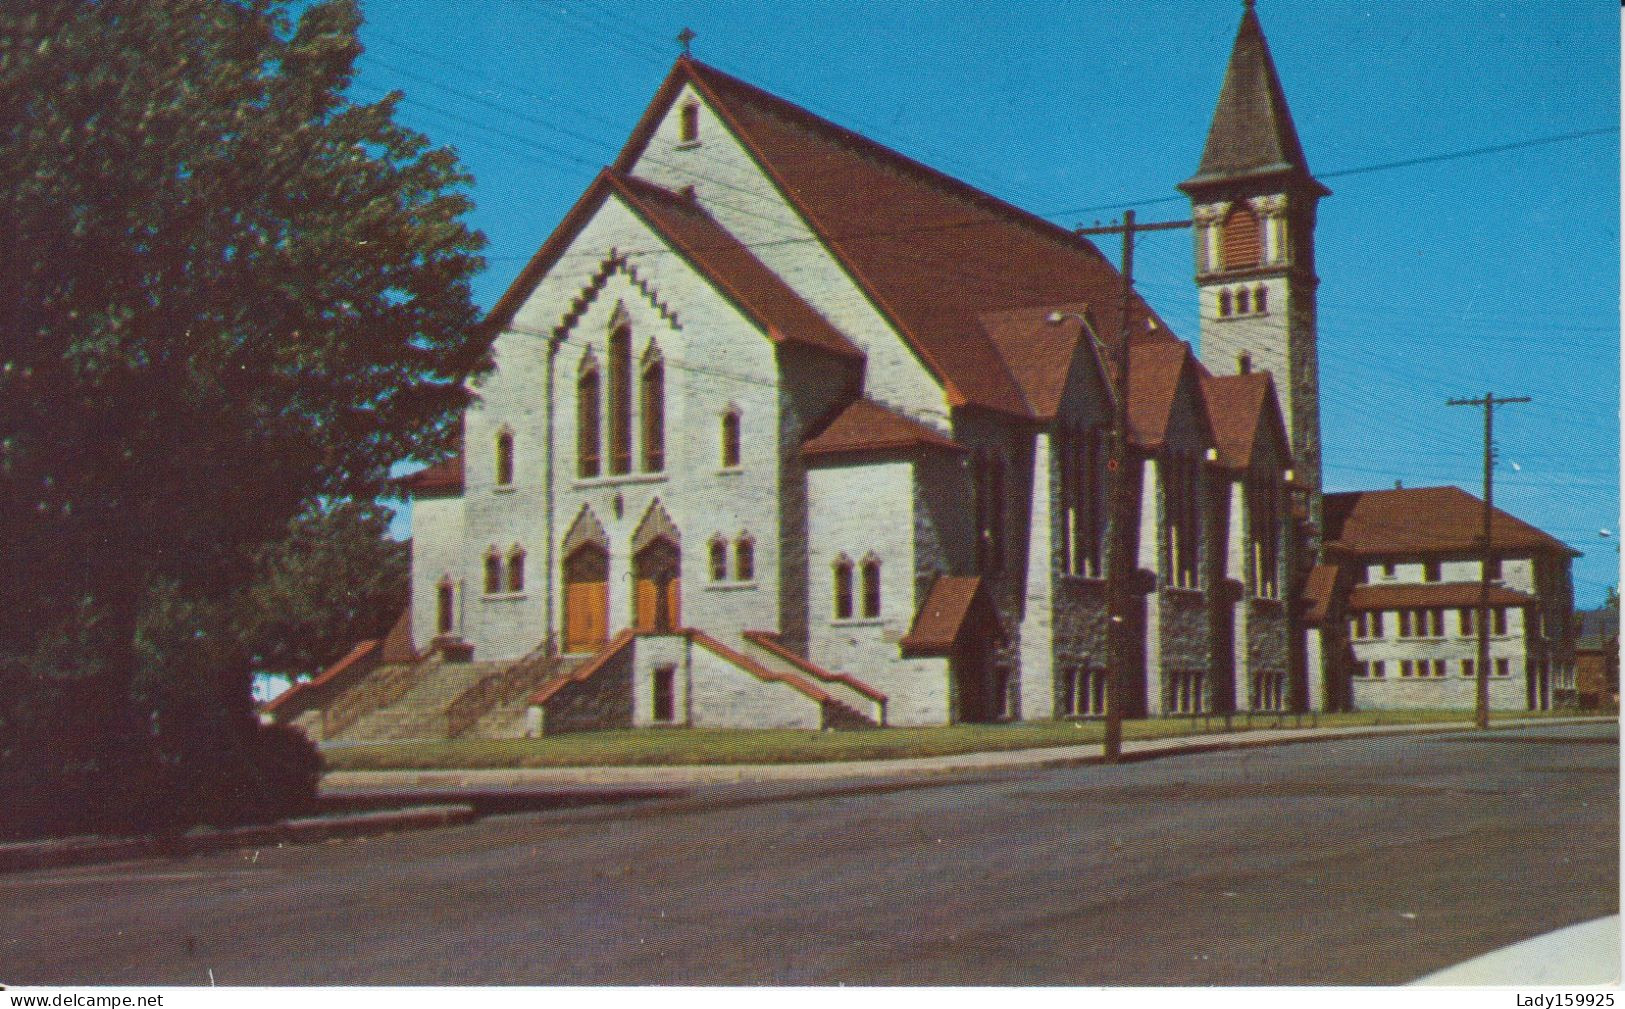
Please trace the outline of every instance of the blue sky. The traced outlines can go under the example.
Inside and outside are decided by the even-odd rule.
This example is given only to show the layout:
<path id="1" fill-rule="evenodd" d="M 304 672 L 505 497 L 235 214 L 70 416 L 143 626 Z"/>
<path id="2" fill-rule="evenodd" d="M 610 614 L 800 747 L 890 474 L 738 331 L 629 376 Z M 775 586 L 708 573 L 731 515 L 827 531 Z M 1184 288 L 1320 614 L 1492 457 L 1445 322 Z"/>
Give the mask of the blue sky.
<path id="1" fill-rule="evenodd" d="M 1325 479 L 1327 490 L 1453 484 L 1480 493 L 1482 414 L 1444 401 L 1492 392 L 1535 399 L 1497 411 L 1497 504 L 1585 551 L 1574 570 L 1578 605 L 1598 604 L 1619 569 L 1619 19 L 1608 5 L 1573 0 L 1516 5 L 1440 0 L 1362 6 L 1312 0 L 1262 0 L 1260 12 L 1311 166 L 1335 192 L 1322 203 L 1318 236 Z M 676 56 L 678 30 L 693 27 L 695 56 L 1063 225 L 1113 220 L 1129 205 L 1145 220 L 1188 216 L 1174 186 L 1195 171 L 1242 4 L 1129 4 L 1104 2 L 898 5 L 882 9 L 851 2 L 704 3 L 366 0 L 358 100 L 403 89 L 402 120 L 457 150 L 476 179 L 474 222 L 491 240 L 476 299 L 489 307 L 623 141 Z M 1196 308 L 1188 234 L 1162 231 L 1137 242 L 1137 286 L 1182 336 L 1196 341 Z M 1615 132 L 1405 168 L 1336 176 L 1334 172 L 1597 129 Z"/>

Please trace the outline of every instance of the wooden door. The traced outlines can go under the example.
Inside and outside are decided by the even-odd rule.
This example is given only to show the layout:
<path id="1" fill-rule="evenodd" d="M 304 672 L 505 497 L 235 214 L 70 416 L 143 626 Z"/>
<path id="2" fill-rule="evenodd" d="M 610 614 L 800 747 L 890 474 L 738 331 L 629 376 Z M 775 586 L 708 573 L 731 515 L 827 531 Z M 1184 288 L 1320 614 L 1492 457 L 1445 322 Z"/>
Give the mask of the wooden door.
<path id="1" fill-rule="evenodd" d="M 563 652 L 575 653 L 596 651 L 606 645 L 608 634 L 608 553 L 595 544 L 582 544 L 566 559 L 564 575 L 564 635 Z"/>
<path id="2" fill-rule="evenodd" d="M 639 631 L 670 630 L 681 627 L 680 553 L 676 545 L 669 540 L 661 538 L 655 540 L 638 553 L 634 561 L 635 574 L 634 627 Z"/>

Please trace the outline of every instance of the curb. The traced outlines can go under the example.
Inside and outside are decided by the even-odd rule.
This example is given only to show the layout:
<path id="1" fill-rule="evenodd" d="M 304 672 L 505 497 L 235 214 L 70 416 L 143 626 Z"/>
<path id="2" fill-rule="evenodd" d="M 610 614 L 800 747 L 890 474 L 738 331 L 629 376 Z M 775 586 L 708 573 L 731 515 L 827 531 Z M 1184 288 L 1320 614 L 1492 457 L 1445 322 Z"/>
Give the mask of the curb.
<path id="1" fill-rule="evenodd" d="M 85 864 L 156 858 L 174 858 L 234 848 L 313 843 L 328 840 L 458 825 L 475 819 L 475 807 L 465 804 L 444 804 L 338 816 L 300 818 L 267 825 L 250 826 L 169 838 L 146 837 L 122 839 L 80 838 L 0 844 L 0 873 Z"/>
<path id="2" fill-rule="evenodd" d="M 544 787 L 686 787 L 756 783 L 786 783 L 904 775 L 923 776 L 1101 764 L 1100 743 L 1084 745 L 885 760 L 782 764 L 619 765 L 542 768 L 491 768 L 456 770 L 419 769 L 329 772 L 321 782 L 323 794 L 381 789 L 466 789 Z M 1138 762 L 1161 757 L 1297 744 L 1307 742 L 1451 732 L 1474 729 L 1472 722 L 1295 729 L 1255 729 L 1225 734 L 1124 741 L 1123 762 Z M 1539 726 L 1619 722 L 1612 715 L 1493 722 L 1490 731 Z"/>

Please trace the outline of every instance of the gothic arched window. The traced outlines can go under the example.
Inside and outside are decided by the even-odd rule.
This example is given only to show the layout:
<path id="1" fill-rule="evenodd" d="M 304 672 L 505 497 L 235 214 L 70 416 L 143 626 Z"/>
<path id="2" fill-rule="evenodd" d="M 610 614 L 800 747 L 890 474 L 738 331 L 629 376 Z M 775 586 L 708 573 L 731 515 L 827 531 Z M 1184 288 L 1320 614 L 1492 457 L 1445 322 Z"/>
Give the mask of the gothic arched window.
<path id="1" fill-rule="evenodd" d="M 630 326 L 622 323 L 613 331 L 608 342 L 609 428 L 609 473 L 624 474 L 631 472 L 632 418 L 632 343 Z"/>
<path id="2" fill-rule="evenodd" d="M 723 415 L 721 423 L 721 462 L 724 469 L 738 468 L 741 464 L 741 413 L 736 409 L 731 409 Z"/>
<path id="3" fill-rule="evenodd" d="M 505 487 L 512 485 L 514 477 L 514 439 L 511 432 L 504 430 L 498 434 L 496 441 L 495 472 L 495 482 L 498 487 Z"/>
<path id="4" fill-rule="evenodd" d="M 664 425 L 665 409 L 664 365 L 657 351 L 652 351 L 644 366 L 642 377 L 642 396 L 643 452 L 642 467 L 645 472 L 660 472 L 664 470 L 665 454 Z"/>
<path id="5" fill-rule="evenodd" d="M 689 102 L 683 106 L 680 112 L 679 129 L 679 142 L 690 143 L 697 141 L 699 132 L 699 108 L 697 103 Z"/>
<path id="6" fill-rule="evenodd" d="M 513 593 L 523 592 L 525 584 L 525 551 L 516 545 L 508 555 L 506 586 L 508 592 Z"/>
<path id="7" fill-rule="evenodd" d="M 836 619 L 850 619 L 853 614 L 853 565 L 850 559 L 843 555 L 838 557 L 833 566 L 834 578 L 834 615 Z"/>
<path id="8" fill-rule="evenodd" d="M 502 590 L 502 558 L 494 547 L 484 557 L 484 592 L 488 595 L 499 594 Z"/>
<path id="9" fill-rule="evenodd" d="M 720 582 L 727 579 L 727 542 L 719 536 L 709 542 L 709 567 L 712 582 Z"/>
<path id="10" fill-rule="evenodd" d="M 1218 295 L 1218 313 L 1220 317 L 1229 317 L 1232 313 L 1232 296 L 1230 290 L 1221 290 Z"/>
<path id="11" fill-rule="evenodd" d="M 455 587 L 448 575 L 437 585 L 436 600 L 436 628 L 437 634 L 450 634 L 454 628 L 454 621 Z"/>
<path id="12" fill-rule="evenodd" d="M 755 580 L 754 555 L 754 542 L 748 534 L 742 534 L 737 540 L 735 546 L 735 579 L 744 583 Z"/>
<path id="13" fill-rule="evenodd" d="M 577 433 L 578 439 L 578 475 L 583 478 L 597 477 L 601 470 L 600 446 L 601 442 L 601 417 L 600 374 L 596 364 L 588 363 L 579 376 L 577 389 L 578 401 Z"/>
<path id="14" fill-rule="evenodd" d="M 881 609 L 881 562 L 872 555 L 865 558 L 861 565 L 862 614 L 866 619 L 879 617 Z"/>
<path id="15" fill-rule="evenodd" d="M 1250 314 L 1251 310 L 1251 296 L 1250 291 L 1244 287 L 1237 291 L 1236 296 L 1236 308 L 1237 314 L 1242 315 Z"/>
<path id="16" fill-rule="evenodd" d="M 1261 285 L 1255 289 L 1254 296 L 1254 311 L 1259 314 L 1264 314 L 1267 310 L 1267 288 Z"/>

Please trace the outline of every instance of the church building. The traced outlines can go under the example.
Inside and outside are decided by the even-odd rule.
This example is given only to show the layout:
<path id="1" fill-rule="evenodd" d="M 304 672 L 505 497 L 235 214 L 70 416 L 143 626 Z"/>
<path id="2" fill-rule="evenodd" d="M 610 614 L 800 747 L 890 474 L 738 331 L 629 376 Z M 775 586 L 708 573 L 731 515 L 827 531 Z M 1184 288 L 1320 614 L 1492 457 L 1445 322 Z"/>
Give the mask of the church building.
<path id="1" fill-rule="evenodd" d="M 1322 497 L 1315 297 L 1316 207 L 1330 192 L 1311 174 L 1264 37 L 1249 2 L 1196 173 L 1179 187 L 1192 200 L 1200 356 L 1136 296 L 1124 320 L 1121 275 L 1087 238 L 1059 227 L 684 55 L 658 90 L 618 157 L 595 179 L 488 316 L 495 363 L 465 416 L 462 454 L 412 477 L 414 556 L 410 611 L 423 659 L 351 707 L 368 716 L 406 696 L 436 698 L 410 730 L 434 735 L 517 734 L 651 725 L 825 728 L 1099 716 L 1106 702 L 1109 435 L 1119 395 L 1126 395 L 1137 564 L 1128 715 L 1326 710 L 1398 699 L 1352 677 L 1346 620 L 1374 605 L 1321 547 L 1326 524 L 1348 517 L 1337 496 Z M 322 735 L 356 734 L 362 714 L 326 719 Z M 1366 556 L 1346 535 L 1327 531 L 1345 557 Z M 1128 388 L 1115 363 L 1128 339 Z"/>

